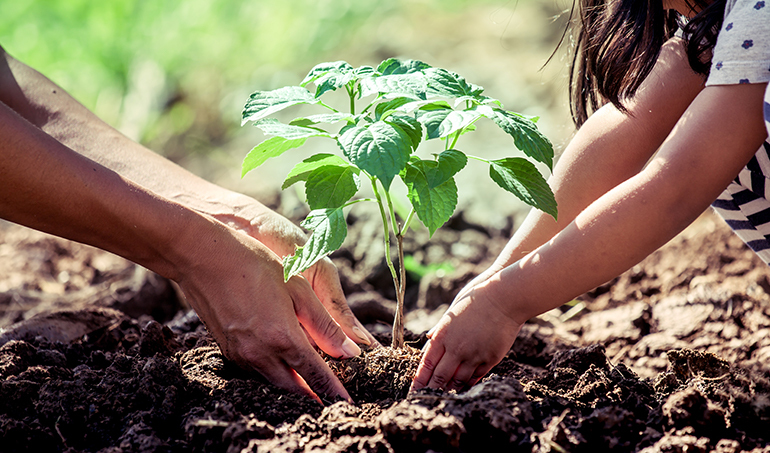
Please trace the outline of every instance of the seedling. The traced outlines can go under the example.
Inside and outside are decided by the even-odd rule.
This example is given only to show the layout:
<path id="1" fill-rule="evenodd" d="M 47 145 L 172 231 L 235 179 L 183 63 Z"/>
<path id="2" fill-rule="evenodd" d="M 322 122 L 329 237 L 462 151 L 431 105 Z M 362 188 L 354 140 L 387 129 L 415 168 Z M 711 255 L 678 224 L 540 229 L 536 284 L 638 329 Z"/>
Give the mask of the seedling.
<path id="1" fill-rule="evenodd" d="M 366 66 L 355 68 L 343 61 L 318 64 L 314 67 L 299 85 L 252 93 L 243 110 L 243 124 L 251 121 L 270 137 L 251 150 L 242 164 L 242 176 L 271 158 L 303 145 L 311 137 L 335 142 L 342 155 L 321 152 L 298 163 L 289 173 L 282 186 L 283 190 L 300 181 L 304 181 L 307 202 L 311 211 L 301 225 L 312 232 L 305 245 L 297 248 L 294 255 L 283 258 L 285 280 L 300 273 L 341 246 L 348 232 L 343 209 L 360 202 L 377 202 L 382 219 L 386 261 L 392 275 L 397 295 L 397 308 L 393 328 L 393 347 L 404 347 L 403 320 L 405 281 L 403 238 L 415 215 L 428 229 L 431 235 L 450 218 L 456 207 L 458 196 L 454 176 L 472 159 L 488 165 L 490 177 L 500 186 L 528 204 L 557 218 L 557 207 L 552 191 L 535 165 L 527 158 L 513 157 L 491 160 L 469 155 L 457 149 L 458 138 L 475 129 L 475 122 L 483 118 L 490 119 L 513 138 L 514 145 L 527 156 L 552 168 L 553 146 L 536 128 L 536 120 L 504 109 L 501 101 L 482 95 L 483 89 L 468 82 L 459 74 L 414 60 L 391 59 L 382 62 L 377 68 Z M 390 189 L 396 176 L 405 184 L 411 209 L 403 219 L 397 218 Z M 325 112 L 282 123 L 271 116 L 286 108 L 301 104 L 316 105 Z M 322 101 L 324 94 L 344 88 L 349 98 L 348 111 L 341 111 Z M 425 159 L 416 153 L 422 142 L 433 139 L 444 140 L 444 150 Z M 375 198 L 355 198 L 364 180 L 371 184 Z M 397 246 L 398 270 L 393 263 L 390 246 L 393 237 Z M 313 94 L 306 87 L 311 83 L 316 86 Z M 335 133 L 329 125 L 342 124 Z"/>

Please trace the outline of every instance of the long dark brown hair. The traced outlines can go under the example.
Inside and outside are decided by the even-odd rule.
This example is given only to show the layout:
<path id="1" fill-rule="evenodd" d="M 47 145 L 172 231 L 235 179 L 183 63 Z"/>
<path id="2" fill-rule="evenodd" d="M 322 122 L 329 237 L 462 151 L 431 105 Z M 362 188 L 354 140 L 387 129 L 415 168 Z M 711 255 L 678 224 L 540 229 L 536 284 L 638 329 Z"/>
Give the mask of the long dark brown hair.
<path id="1" fill-rule="evenodd" d="M 698 13 L 688 22 L 677 12 L 664 10 L 661 0 L 573 0 L 569 23 L 576 27 L 576 36 L 570 71 L 570 107 L 573 120 L 579 128 L 591 113 L 609 101 L 624 112 L 623 100 L 632 97 L 653 68 L 664 43 L 673 36 L 678 29 L 682 28 L 689 62 L 694 71 L 707 75 L 710 67 L 711 53 L 723 20 L 725 0 L 688 0 L 688 6 Z M 565 40 L 567 29 L 559 44 Z"/>

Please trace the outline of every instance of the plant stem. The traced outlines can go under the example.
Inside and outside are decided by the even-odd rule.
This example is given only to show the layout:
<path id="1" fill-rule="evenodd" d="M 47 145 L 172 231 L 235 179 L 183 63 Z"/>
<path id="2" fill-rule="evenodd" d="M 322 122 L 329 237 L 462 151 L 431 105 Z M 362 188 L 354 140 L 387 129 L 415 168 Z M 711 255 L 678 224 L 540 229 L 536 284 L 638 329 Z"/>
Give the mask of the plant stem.
<path id="1" fill-rule="evenodd" d="M 415 211 L 414 207 L 412 207 L 406 218 L 404 222 L 404 224 L 401 228 L 398 234 L 402 236 L 405 234 L 408 229 L 416 211 Z"/>
<path id="2" fill-rule="evenodd" d="M 472 159 L 487 163 L 490 163 L 490 160 L 475 156 L 467 154 L 465 155 L 470 159 Z"/>
<path id="3" fill-rule="evenodd" d="M 396 219 L 394 206 L 389 192 L 386 190 L 385 192 L 387 204 L 391 220 L 391 224 L 395 235 L 399 235 L 400 229 L 397 223 Z"/>
<path id="4" fill-rule="evenodd" d="M 349 98 L 350 104 L 349 106 L 351 115 L 355 115 L 355 93 L 353 88 L 352 90 L 349 84 L 346 88 Z"/>
<path id="5" fill-rule="evenodd" d="M 389 192 L 386 189 L 386 199 L 388 206 L 394 232 L 397 242 L 399 261 L 399 278 L 397 282 L 394 278 L 397 299 L 397 303 L 392 332 L 392 348 L 404 348 L 404 308 L 405 286 L 405 273 L 403 243 L 403 232 L 398 226 L 395 217 L 395 212 Z"/>
<path id="6" fill-rule="evenodd" d="M 377 186 L 375 177 L 371 177 L 372 187 L 376 197 L 381 214 L 384 232 L 385 252 L 387 265 L 391 272 L 397 296 L 402 301 L 400 305 L 403 306 L 403 299 L 400 295 L 401 283 L 400 285 L 398 274 L 391 259 L 390 252 L 390 233 L 385 207 Z M 399 318 L 399 313 L 403 311 L 397 307 L 397 310 L 394 322 L 392 347 L 403 347 L 403 315 Z M 397 342 L 397 336 L 396 331 L 397 323 L 400 330 L 400 343 Z M 403 257 L 402 251 L 400 251 L 400 257 Z M 403 270 L 403 263 L 401 262 L 401 267 Z M 401 245 L 401 239 L 398 244 Z"/>
<path id="7" fill-rule="evenodd" d="M 345 208 L 357 203 L 361 202 L 376 201 L 378 200 L 371 198 L 359 198 L 361 199 L 356 199 L 348 202 L 344 205 L 341 207 Z"/>
<path id="8" fill-rule="evenodd" d="M 450 149 L 454 149 L 457 142 L 461 134 L 462 130 L 462 129 L 456 132 L 451 146 Z M 448 144 L 448 139 L 447 142 Z"/>
<path id="9" fill-rule="evenodd" d="M 379 206 L 383 224 L 384 238 L 386 253 L 386 262 L 391 271 L 395 283 L 397 286 L 397 273 L 390 257 L 390 245 L 389 241 L 390 235 L 387 218 L 381 196 L 376 185 L 376 178 L 372 177 L 372 186 Z"/>
<path id="10" fill-rule="evenodd" d="M 340 112 L 336 109 L 328 105 L 321 101 L 318 101 L 318 104 L 336 113 L 338 113 Z"/>
<path id="11" fill-rule="evenodd" d="M 405 346 L 404 337 L 404 309 L 405 287 L 406 270 L 404 264 L 404 256 L 403 237 L 400 233 L 396 235 L 399 259 L 400 283 L 397 287 L 397 307 L 392 330 L 392 347 L 401 349 Z"/>

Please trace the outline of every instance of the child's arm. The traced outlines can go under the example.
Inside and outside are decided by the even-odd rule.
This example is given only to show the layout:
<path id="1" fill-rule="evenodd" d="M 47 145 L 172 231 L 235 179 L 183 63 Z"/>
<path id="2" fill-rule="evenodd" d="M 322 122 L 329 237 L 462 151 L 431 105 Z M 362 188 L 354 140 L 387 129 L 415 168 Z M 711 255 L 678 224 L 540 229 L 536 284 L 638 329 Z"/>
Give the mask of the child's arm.
<path id="1" fill-rule="evenodd" d="M 673 237 L 705 210 L 754 154 L 766 136 L 762 111 L 762 98 L 766 84 L 707 87 L 699 94 L 682 116 L 654 159 L 645 169 L 608 192 L 592 203 L 559 233 L 534 251 L 475 286 L 458 299 L 439 322 L 426 348 L 413 387 L 461 388 L 478 380 L 498 362 L 510 348 L 522 323 L 531 317 L 558 306 L 626 270 Z M 665 89 L 670 81 L 663 79 L 658 89 Z M 653 111 L 666 108 L 665 103 L 653 106 Z"/>
<path id="2" fill-rule="evenodd" d="M 462 296 L 474 286 L 522 258 L 550 239 L 575 219 L 586 207 L 608 191 L 639 172 L 659 147 L 683 113 L 703 87 L 704 78 L 690 69 L 682 40 L 675 38 L 664 45 L 656 67 L 637 92 L 636 96 L 626 103 L 627 113 L 621 112 L 610 103 L 594 113 L 578 131 L 557 162 L 549 182 L 558 203 L 558 221 L 539 210 L 533 208 L 491 267 L 475 278 L 458 296 Z"/>

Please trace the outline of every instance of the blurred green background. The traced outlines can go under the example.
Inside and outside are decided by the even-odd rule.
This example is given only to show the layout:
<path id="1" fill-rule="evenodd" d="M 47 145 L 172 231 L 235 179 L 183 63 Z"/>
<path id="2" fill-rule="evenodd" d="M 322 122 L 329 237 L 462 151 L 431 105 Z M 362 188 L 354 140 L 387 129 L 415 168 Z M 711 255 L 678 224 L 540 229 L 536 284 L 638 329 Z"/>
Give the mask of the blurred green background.
<path id="1" fill-rule="evenodd" d="M 287 159 L 260 173 L 240 180 L 240 160 L 263 136 L 253 127 L 240 128 L 240 110 L 250 92 L 297 84 L 312 66 L 323 61 L 345 60 L 354 65 L 375 65 L 387 57 L 413 58 L 458 72 L 470 81 L 486 88 L 486 94 L 502 100 L 508 109 L 542 117 L 539 125 L 559 150 L 573 131 L 566 100 L 566 59 L 562 49 L 545 69 L 540 69 L 556 46 L 565 24 L 568 5 L 552 0 L 280 0 L 172 0 L 16 0 L 3 2 L 0 17 L 0 43 L 11 55 L 44 73 L 117 129 L 204 177 L 234 189 L 257 195 L 275 189 L 296 159 Z M 504 134 L 486 134 L 481 126 L 469 143 L 475 154 L 512 155 L 512 141 Z M 478 215 L 502 216 L 517 208 L 513 200 L 503 205 L 485 196 Z M 475 183 L 476 177 L 466 176 L 478 192 L 461 190 L 461 207 L 493 187 Z"/>

